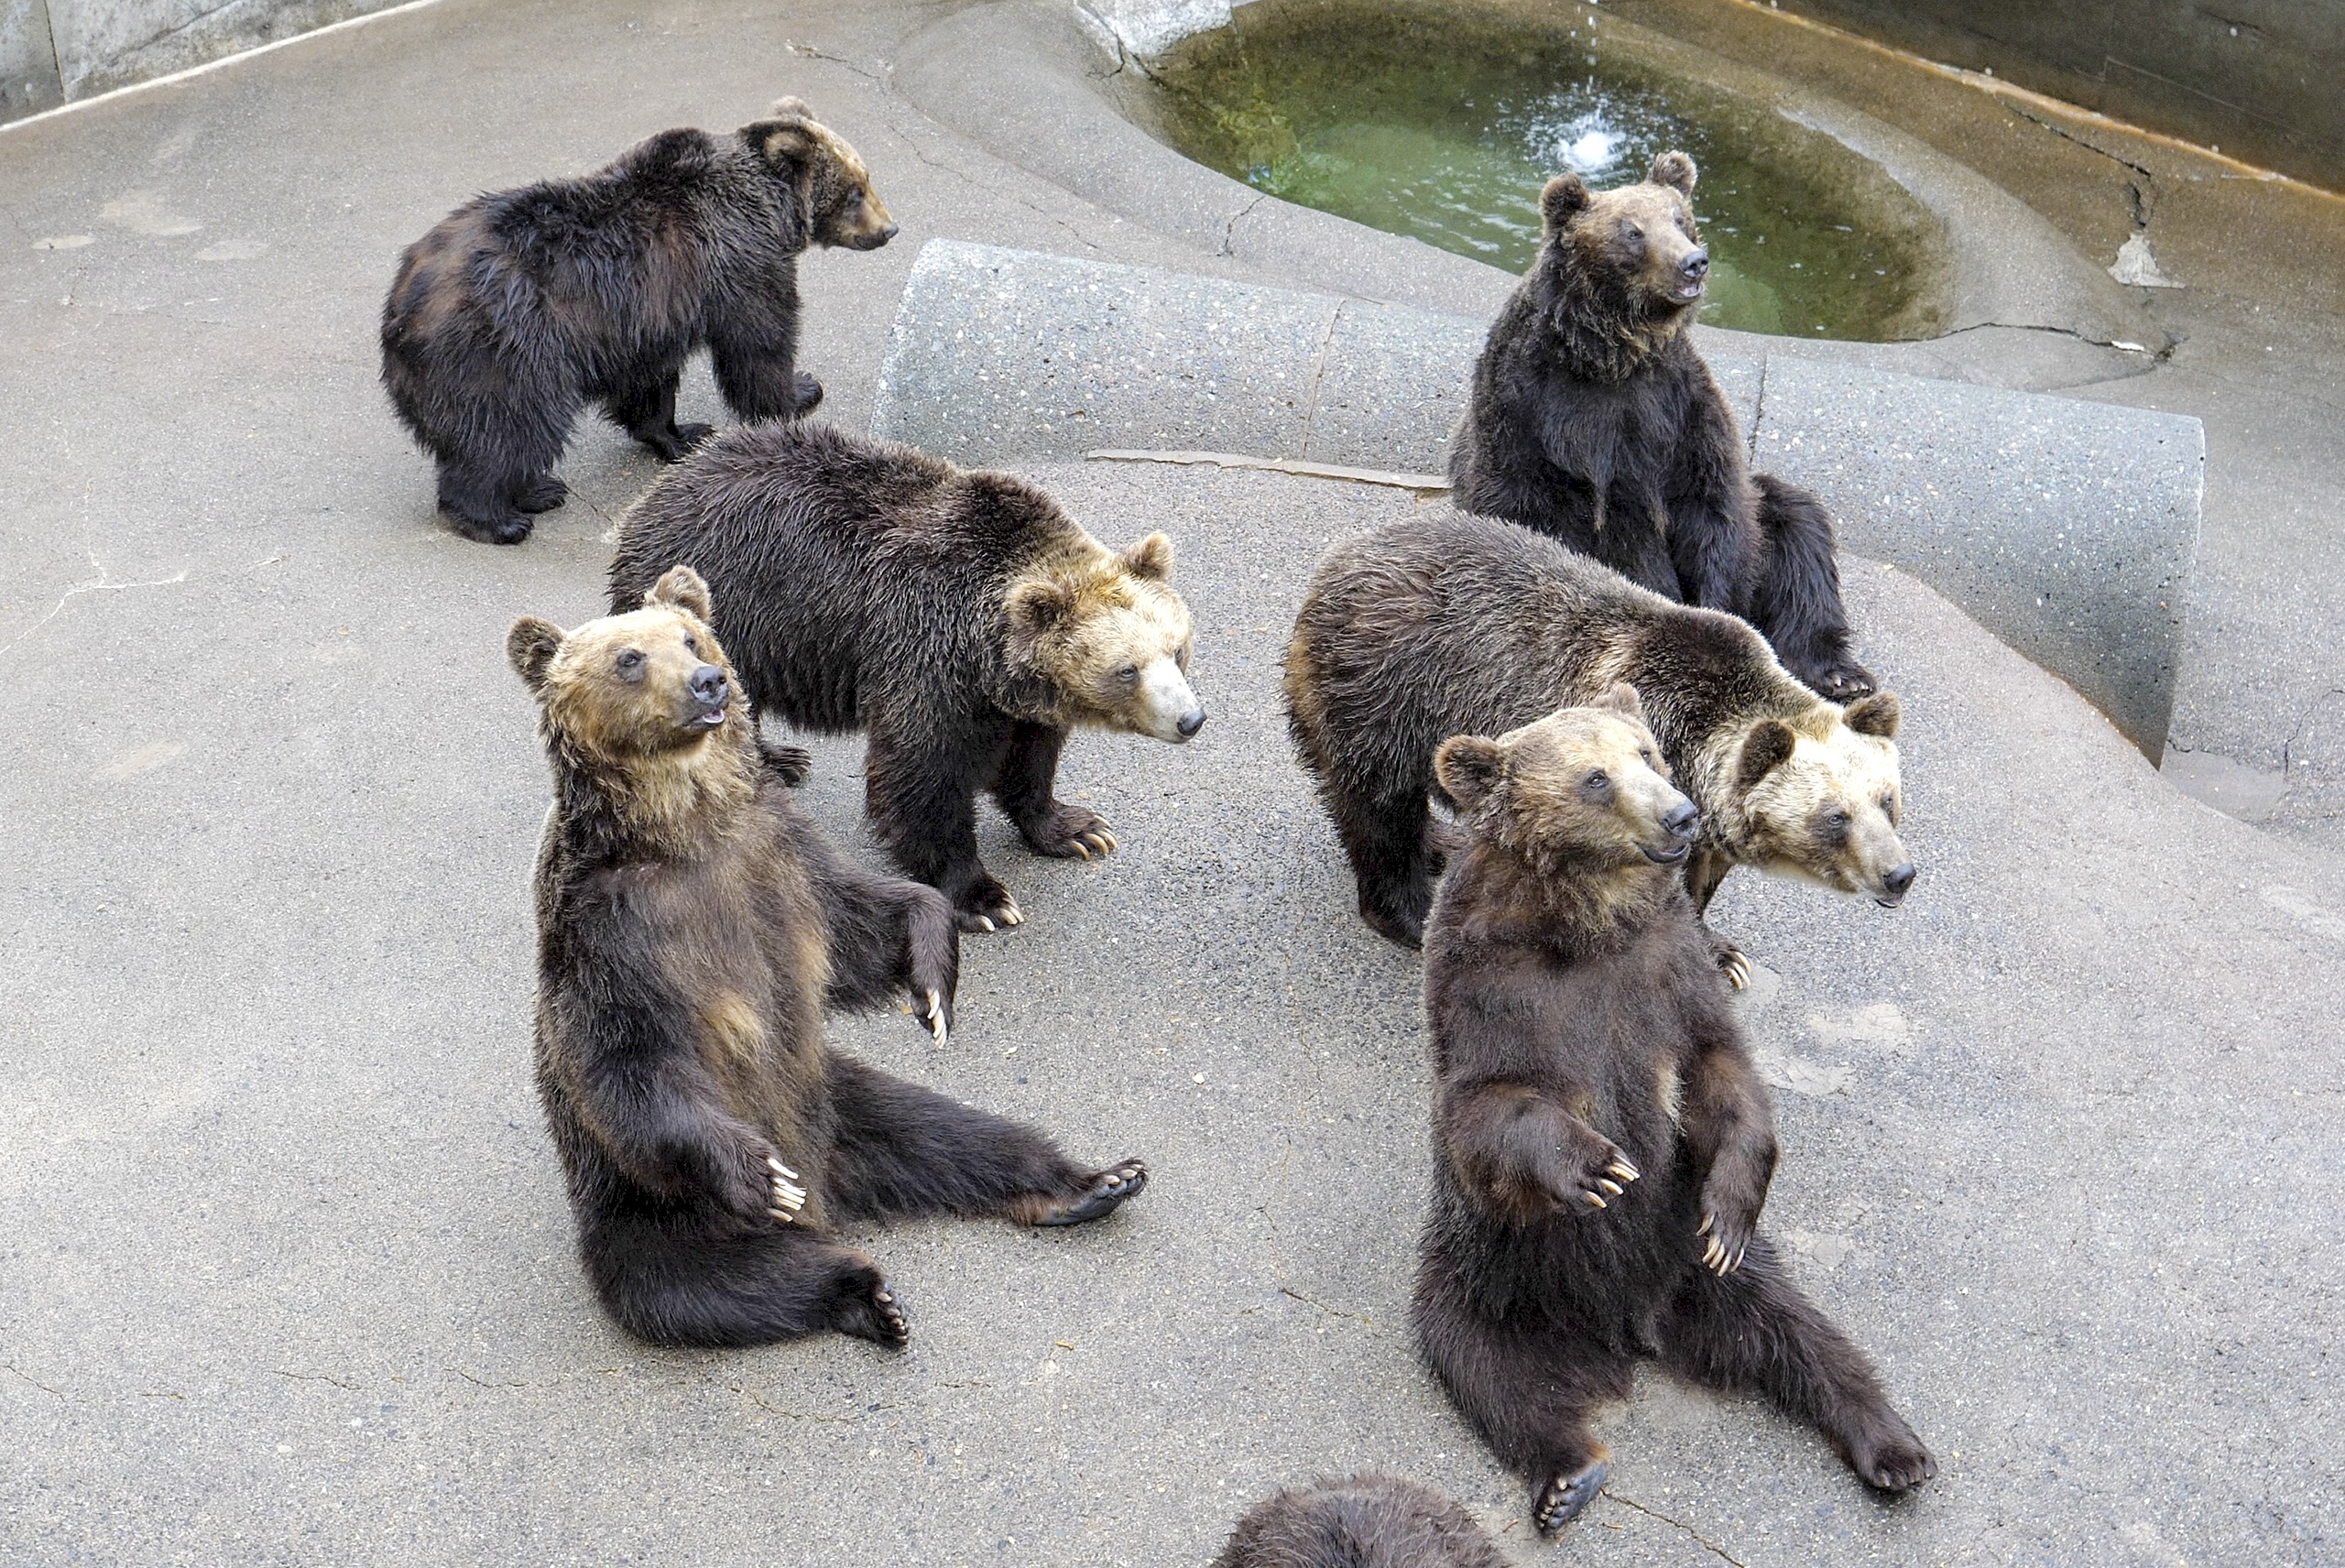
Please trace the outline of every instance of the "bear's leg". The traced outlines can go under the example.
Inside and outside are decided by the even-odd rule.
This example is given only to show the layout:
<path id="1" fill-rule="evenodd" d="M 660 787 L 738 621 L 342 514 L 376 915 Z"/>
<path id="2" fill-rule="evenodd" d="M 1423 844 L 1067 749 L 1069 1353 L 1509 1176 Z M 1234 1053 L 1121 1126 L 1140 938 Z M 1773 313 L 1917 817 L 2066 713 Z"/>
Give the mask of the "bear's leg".
<path id="1" fill-rule="evenodd" d="M 1028 844 L 1038 855 L 1063 858 L 1103 856 L 1118 845 L 1107 819 L 1093 811 L 1057 800 L 1053 793 L 1057 763 L 1069 734 L 1065 729 L 1020 720 L 1014 724 L 993 790 L 999 803 Z"/>
<path id="2" fill-rule="evenodd" d="M 1845 703 L 1875 690 L 1875 678 L 1849 652 L 1850 638 L 1835 559 L 1833 525 L 1823 506 L 1806 492 L 1768 474 L 1754 475 L 1760 493 L 1760 517 L 1766 552 L 1741 613 L 1768 640 L 1785 669 L 1826 699 Z"/>
<path id="3" fill-rule="evenodd" d="M 728 303 L 709 331 L 713 374 L 728 405 L 745 420 L 797 418 L 812 411 L 823 399 L 823 387 L 813 376 L 796 368 L 798 299 L 793 280 L 780 289 L 761 290 Z"/>
<path id="4" fill-rule="evenodd" d="M 1533 1519 L 1542 1534 L 1553 1534 L 1579 1513 L 1601 1488 L 1609 1472 L 1609 1451 L 1588 1429 L 1587 1417 L 1599 1404 L 1626 1399 L 1632 1388 L 1633 1362 L 1582 1335 L 1535 1323 L 1498 1321 L 1478 1311 L 1463 1286 L 1439 1261 L 1429 1257 L 1420 1267 L 1412 1309 L 1422 1351 L 1460 1412 L 1504 1464 L 1529 1478 L 1534 1487 Z"/>
<path id="5" fill-rule="evenodd" d="M 954 909 L 936 889 L 917 882 L 867 871 L 835 851 L 802 819 L 792 823 L 796 844 L 824 916 L 829 962 L 827 1005 L 843 1009 L 866 1008 L 909 991 L 916 1020 L 942 1044 L 948 1038 L 957 982 L 959 931 Z"/>
<path id="6" fill-rule="evenodd" d="M 875 716 L 867 755 L 867 813 L 890 853 L 908 875 L 938 889 L 954 908 L 962 930 L 990 931 L 1020 924 L 1025 917 L 1008 889 L 985 869 L 976 845 L 975 800 L 976 779 L 988 776 L 998 765 L 1000 742 L 984 737 L 943 737 L 935 745 L 915 746 L 897 738 L 893 725 Z"/>
<path id="7" fill-rule="evenodd" d="M 825 1195 L 839 1216 L 883 1221 L 941 1213 L 968 1217 L 1002 1216 L 1031 1225 L 1064 1225 L 1101 1218 L 1146 1187 L 1146 1167 L 1133 1159 L 1094 1171 L 1076 1166 L 1037 1129 L 965 1105 L 879 1072 L 852 1058 L 833 1054 L 827 1072 L 836 1119 L 836 1140 L 823 1176 Z"/>
<path id="8" fill-rule="evenodd" d="M 1664 1364 L 1691 1381 L 1723 1391 L 1764 1394 L 1784 1411 L 1823 1432 L 1860 1479 L 1891 1495 L 1909 1490 L 1936 1475 L 1935 1460 L 1906 1421 L 1889 1405 L 1870 1359 L 1792 1285 L 1766 1238 L 1753 1238 L 1740 1267 L 1724 1276 L 1692 1266 L 1658 1333 Z"/>
<path id="9" fill-rule="evenodd" d="M 1686 862 L 1683 878 L 1696 919 L 1710 943 L 1717 965 L 1735 990 L 1746 989 L 1753 974 L 1749 961 L 1736 943 L 1707 925 L 1707 909 L 1720 885 L 1737 863 L 1720 849 L 1697 845 Z"/>
<path id="10" fill-rule="evenodd" d="M 461 536 L 475 540 L 503 545 L 517 544 L 529 538 L 533 522 L 513 500 L 522 478 L 501 463 L 444 458 L 438 459 L 437 504 Z"/>
<path id="11" fill-rule="evenodd" d="M 1355 874 L 1359 913 L 1369 927 L 1394 942 L 1412 948 L 1422 946 L 1423 924 L 1430 909 L 1433 882 L 1441 864 L 1434 824 L 1422 787 L 1405 793 L 1389 792 L 1362 796 L 1330 789 L 1327 793 L 1330 813 Z"/>
<path id="12" fill-rule="evenodd" d="M 516 507 L 524 513 L 536 514 L 557 508 L 563 505 L 569 493 L 567 485 L 550 473 L 540 473 L 522 479 L 513 498 Z"/>
<path id="13" fill-rule="evenodd" d="M 624 375 L 605 399 L 611 419 L 665 463 L 678 463 L 715 433 L 713 426 L 698 422 L 679 426 L 674 418 L 682 364 L 677 362 L 633 368 Z"/>
<path id="14" fill-rule="evenodd" d="M 909 1340 L 905 1317 L 875 1261 L 868 1255 L 788 1227 L 724 1237 L 669 1234 L 648 1226 L 622 1227 L 581 1239 L 587 1271 L 605 1308 L 620 1325 L 642 1339 L 660 1345 L 717 1347 L 753 1345 L 833 1330 L 897 1348 Z"/>

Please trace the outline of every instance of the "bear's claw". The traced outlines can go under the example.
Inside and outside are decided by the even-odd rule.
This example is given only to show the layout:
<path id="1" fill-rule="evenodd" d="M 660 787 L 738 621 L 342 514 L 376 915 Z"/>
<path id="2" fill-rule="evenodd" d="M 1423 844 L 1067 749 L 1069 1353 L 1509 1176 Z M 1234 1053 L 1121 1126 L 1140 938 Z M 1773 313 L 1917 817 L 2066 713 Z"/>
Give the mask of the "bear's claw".
<path id="1" fill-rule="evenodd" d="M 939 1045 L 948 1042 L 948 1026 L 940 992 L 933 987 L 924 992 L 926 1007 L 925 1022 Z"/>
<path id="2" fill-rule="evenodd" d="M 1576 1517 L 1599 1492 L 1609 1475 L 1609 1465 L 1604 1460 L 1598 1460 L 1570 1475 L 1558 1475 L 1542 1490 L 1533 1509 L 1533 1522 L 1542 1535 L 1551 1536 Z"/>
<path id="3" fill-rule="evenodd" d="M 1086 1192 L 1069 1203 L 1049 1210 L 1033 1222 L 1039 1225 L 1060 1226 L 1082 1224 L 1101 1218 L 1146 1188 L 1148 1177 L 1145 1163 L 1129 1158 L 1116 1166 L 1095 1174 Z"/>
<path id="4" fill-rule="evenodd" d="M 870 1340 L 890 1349 L 900 1349 L 909 1343 L 909 1326 L 905 1313 L 875 1268 L 858 1271 L 861 1277 L 849 1276 L 847 1290 L 834 1309 L 833 1324 L 840 1333 Z"/>
<path id="5" fill-rule="evenodd" d="M 798 1184 L 799 1174 L 775 1158 L 768 1157 L 768 1163 L 771 1192 L 768 1214 L 781 1224 L 791 1224 L 803 1206 L 809 1194 L 807 1189 Z"/>

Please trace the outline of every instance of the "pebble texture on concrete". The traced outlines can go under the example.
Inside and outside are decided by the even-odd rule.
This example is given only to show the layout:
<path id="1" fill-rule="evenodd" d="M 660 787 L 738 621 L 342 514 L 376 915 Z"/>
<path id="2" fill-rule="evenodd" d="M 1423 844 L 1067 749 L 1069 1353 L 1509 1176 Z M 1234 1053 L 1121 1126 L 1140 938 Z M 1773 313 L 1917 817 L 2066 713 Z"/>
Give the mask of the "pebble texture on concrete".
<path id="1" fill-rule="evenodd" d="M 1108 448 L 1204 449 L 1439 474 L 1487 328 L 1473 321 L 1394 306 L 1009 249 L 936 240 L 924 247 L 909 278 L 881 375 L 875 430 L 967 462 L 990 463 Z M 2030 658 L 2068 681 L 2153 757 L 2164 748 L 2200 517 L 2204 435 L 2194 419 L 1772 355 L 1755 359 L 1729 352 L 1709 358 L 1762 468 L 1816 488 L 1839 515 L 1844 543 L 1910 569 Z"/>

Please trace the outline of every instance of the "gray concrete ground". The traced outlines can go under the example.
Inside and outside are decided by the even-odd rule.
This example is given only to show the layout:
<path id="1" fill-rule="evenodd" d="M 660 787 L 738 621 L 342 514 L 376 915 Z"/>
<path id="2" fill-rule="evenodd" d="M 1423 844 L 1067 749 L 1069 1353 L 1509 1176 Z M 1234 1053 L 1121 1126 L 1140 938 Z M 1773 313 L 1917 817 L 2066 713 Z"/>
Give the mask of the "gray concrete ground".
<path id="1" fill-rule="evenodd" d="M 937 234 L 1238 275 L 982 157 L 889 96 L 878 62 L 940 8 L 448 3 L 0 137 L 0 495 L 5 495 L 1 887 L 0 1039 L 0 1422 L 16 1451 L 0 1489 L 0 1560 L 41 1563 L 1198 1563 L 1254 1496 L 1316 1472 L 1389 1465 L 1460 1496 L 1525 1563 L 2320 1563 L 2345 1533 L 2337 1356 L 2345 868 L 2182 798 L 2091 711 L 1903 575 L 1849 562 L 1864 656 L 1904 694 L 1915 897 L 1900 914 L 1739 877 L 1717 913 L 1766 969 L 1751 1019 L 1779 1091 L 1787 1152 L 1769 1218 L 1814 1290 L 1878 1356 L 1945 1472 L 1907 1506 L 1877 1507 L 1815 1441 L 1766 1412 L 1648 1380 L 1606 1430 L 1620 1456 L 1609 1493 L 1559 1546 L 1527 1541 L 1522 1488 L 1494 1467 L 1412 1365 L 1402 1319 L 1411 1241 L 1427 1169 L 1415 964 L 1358 926 L 1336 850 L 1278 732 L 1274 669 L 1306 560 L 1327 539 L 1413 504 L 1405 495 L 1268 475 L 1067 465 L 1037 473 L 1107 539 L 1167 528 L 1201 628 L 1196 680 L 1216 717 L 1191 748 L 1091 738 L 1071 749 L 1067 782 L 1115 818 L 1127 847 L 1102 866 L 1034 862 L 993 822 L 987 850 L 1034 918 L 1020 932 L 969 942 L 957 1037 L 939 1051 L 900 1018 L 846 1023 L 841 1040 L 900 1073 L 1055 1127 L 1079 1150 L 1149 1157 L 1156 1182 L 1112 1224 L 1064 1235 L 929 1225 L 876 1237 L 915 1321 L 904 1356 L 834 1340 L 725 1356 L 651 1352 L 616 1335 L 587 1300 L 528 1080 L 529 867 L 545 796 L 528 703 L 500 655 L 514 614 L 593 615 L 609 523 L 650 472 L 610 430 L 588 430 L 564 469 L 579 495 L 518 550 L 464 544 L 433 522 L 429 476 L 375 390 L 371 321 L 397 248 L 466 192 L 595 162 L 665 124 L 730 125 L 797 91 L 866 151 L 907 232 L 889 251 L 812 261 L 809 356 L 843 420 L 860 421 L 911 245 Z M 855 747 L 823 746 L 808 803 L 859 845 Z"/>

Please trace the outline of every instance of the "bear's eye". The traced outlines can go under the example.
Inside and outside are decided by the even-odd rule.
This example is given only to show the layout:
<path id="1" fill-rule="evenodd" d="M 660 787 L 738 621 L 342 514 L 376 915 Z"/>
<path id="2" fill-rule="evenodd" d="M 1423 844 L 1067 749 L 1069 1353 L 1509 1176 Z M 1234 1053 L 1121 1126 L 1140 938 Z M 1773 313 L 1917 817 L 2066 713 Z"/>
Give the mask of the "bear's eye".
<path id="1" fill-rule="evenodd" d="M 1897 805 L 1894 794 L 1884 794 L 1880 800 L 1880 808 L 1893 822 L 1897 815 Z"/>
<path id="2" fill-rule="evenodd" d="M 1640 755 L 1641 760 L 1647 766 L 1657 769 L 1658 764 L 1654 754 L 1651 748 L 1641 748 Z"/>
<path id="3" fill-rule="evenodd" d="M 1836 808 L 1827 814 L 1825 820 L 1827 826 L 1835 829 L 1845 829 L 1851 823 L 1850 815 L 1847 811 Z"/>
<path id="4" fill-rule="evenodd" d="M 1634 240 L 1642 240 L 1644 236 L 1644 233 L 1641 226 L 1632 223 L 1624 224 L 1622 231 L 1623 237 Z"/>
<path id="5" fill-rule="evenodd" d="M 1609 787 L 1610 781 L 1607 773 L 1600 769 L 1590 772 L 1584 780 L 1584 787 L 1590 790 L 1600 790 Z"/>
<path id="6" fill-rule="evenodd" d="M 640 678 L 645 669 L 646 661 L 644 654 L 638 649 L 627 648 L 618 653 L 615 660 L 616 670 L 624 679 L 631 681 Z"/>
<path id="7" fill-rule="evenodd" d="M 1140 673 L 1138 665 L 1127 663 L 1116 672 L 1116 680 L 1126 685 L 1137 684 Z"/>
<path id="8" fill-rule="evenodd" d="M 700 650 L 696 637 L 688 633 L 682 639 L 684 648 L 689 652 L 698 656 Z"/>

